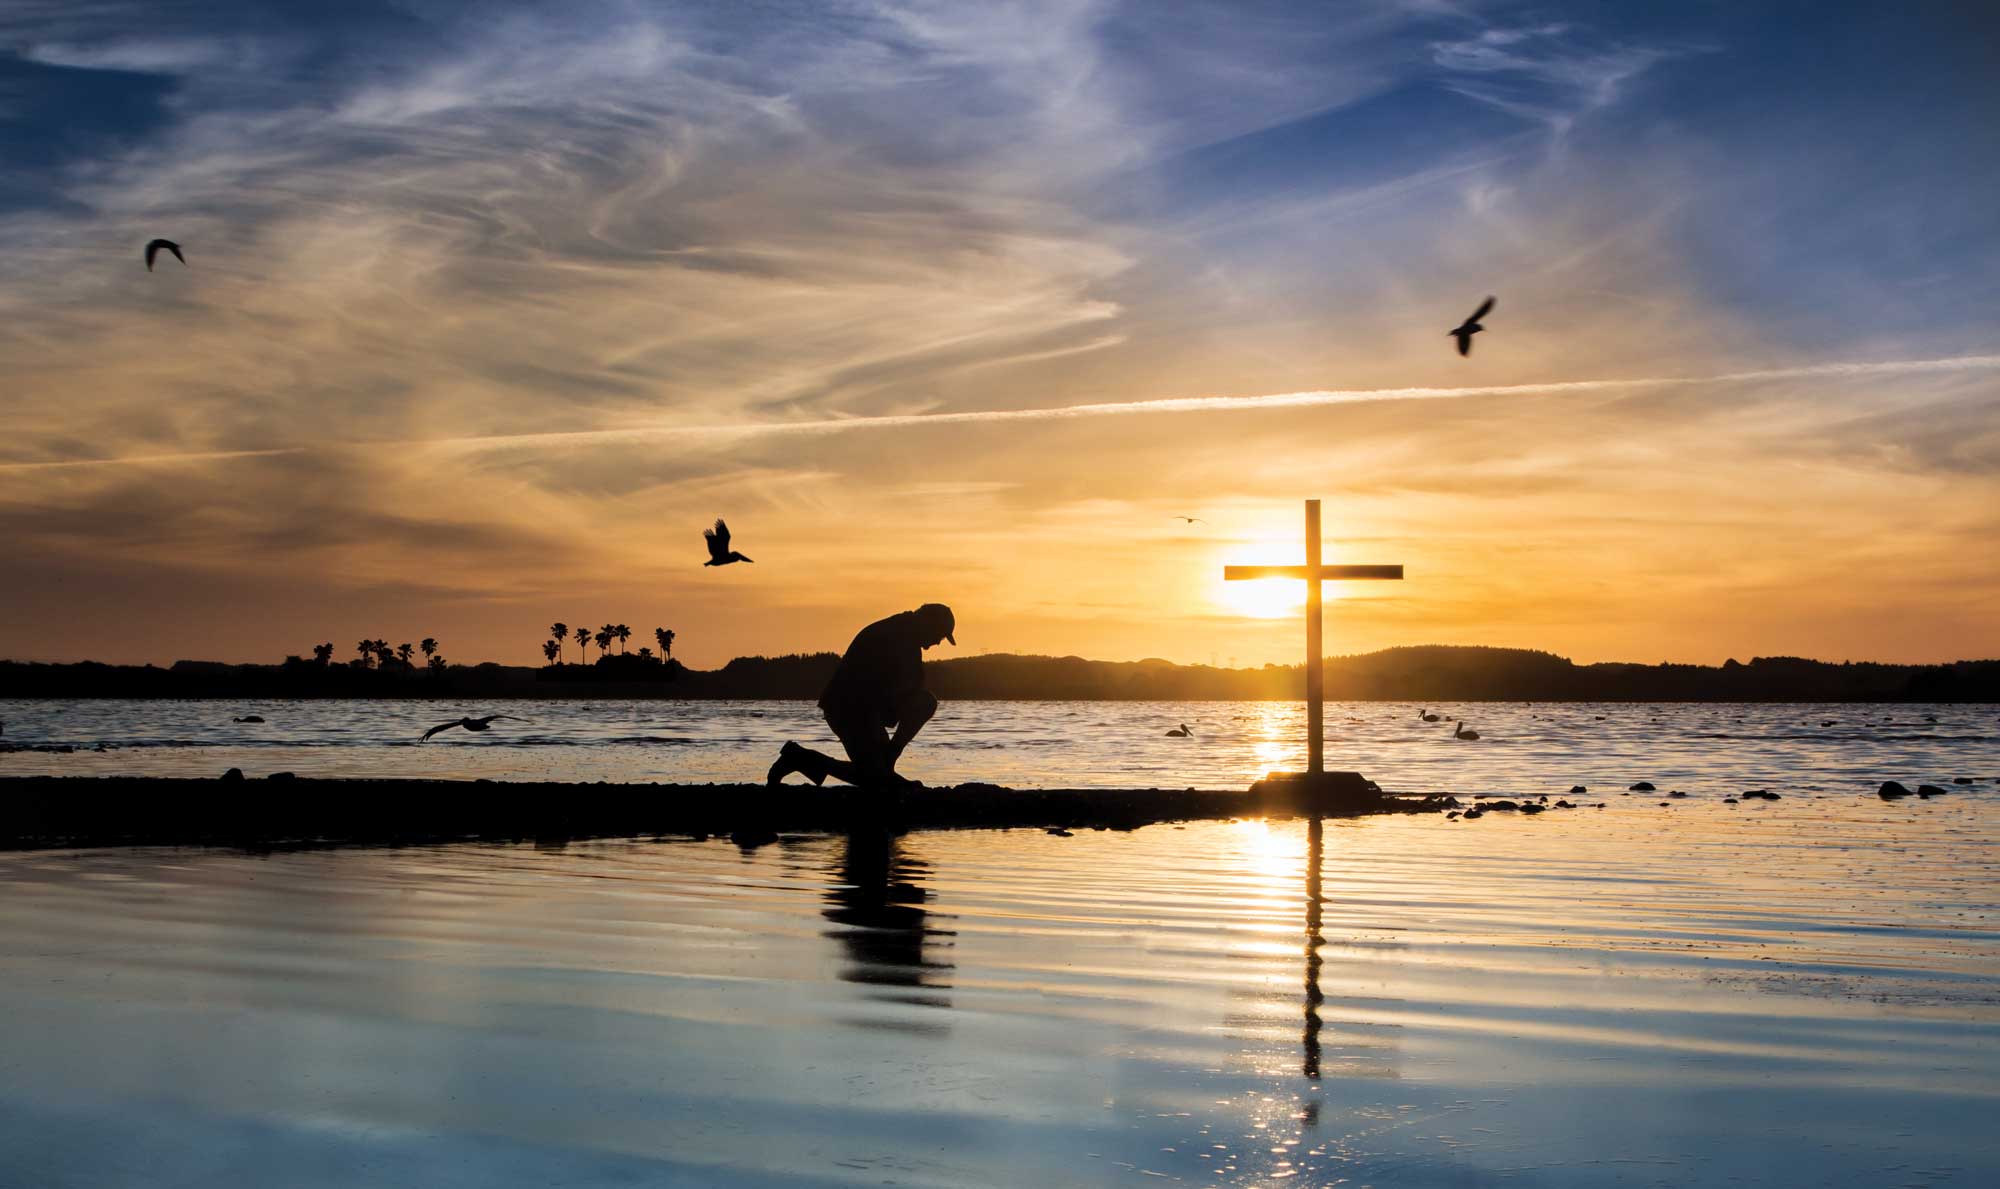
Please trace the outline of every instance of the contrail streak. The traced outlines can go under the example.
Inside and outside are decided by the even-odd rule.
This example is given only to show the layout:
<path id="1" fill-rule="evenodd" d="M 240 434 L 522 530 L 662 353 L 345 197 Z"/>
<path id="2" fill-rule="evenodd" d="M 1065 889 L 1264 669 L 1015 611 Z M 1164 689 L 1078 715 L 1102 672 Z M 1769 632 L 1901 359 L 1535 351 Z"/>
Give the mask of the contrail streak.
<path id="1" fill-rule="evenodd" d="M 0 471 L 33 471 L 131 465 L 160 465 L 293 455 L 309 452 L 307 447 L 286 447 L 282 448 L 121 456 L 113 458 L 94 458 L 42 461 L 0 462 Z"/>
<path id="2" fill-rule="evenodd" d="M 1207 396 L 1090 403 L 1055 407 L 869 416 L 735 424 L 647 425 L 585 430 L 456 437 L 392 444 L 471 452 L 533 446 L 684 437 L 734 439 L 780 435 L 815 436 L 873 430 L 973 424 L 1068 420 L 1137 415 L 1284 409 L 1395 401 L 1439 400 L 1477 396 L 1536 396 L 1765 381 L 1963 372 L 2000 368 L 2000 355 L 1971 355 L 1931 359 L 1824 364 L 1691 376 L 1595 379 L 1503 385 L 1322 390 L 1242 396 Z M 0 471 L 225 460 L 343 449 L 375 449 L 393 443 L 351 443 L 270 449 L 37 462 L 0 463 Z"/>
<path id="3" fill-rule="evenodd" d="M 1392 401 L 1435 400 L 1485 395 L 1527 396 L 1791 379 L 1840 378 L 2000 369 L 2000 354 L 1932 359 L 1813 365 L 1694 376 L 1578 380 L 1505 385 L 1328 390 L 1242 396 L 1208 396 L 1093 403 L 1057 407 L 828 418 L 795 421 L 697 425 L 659 425 L 438 439 L 423 444 L 473 450 L 602 441 L 680 437 L 735 438 L 780 435 L 821 435 L 879 429 L 1075 419 L 1153 414 L 1281 409 Z"/>

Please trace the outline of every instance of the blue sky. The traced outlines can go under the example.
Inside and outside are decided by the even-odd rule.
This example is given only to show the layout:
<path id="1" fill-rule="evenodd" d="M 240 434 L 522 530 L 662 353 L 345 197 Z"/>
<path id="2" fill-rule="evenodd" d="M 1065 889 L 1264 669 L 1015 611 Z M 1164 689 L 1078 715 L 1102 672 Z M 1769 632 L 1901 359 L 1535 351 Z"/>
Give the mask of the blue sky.
<path id="1" fill-rule="evenodd" d="M 586 615 L 571 591 L 675 624 L 695 660 L 838 644 L 875 613 L 946 594 L 988 609 L 985 649 L 1287 660 L 1290 631 L 1217 602 L 1208 575 L 1221 553 L 1272 548 L 1303 494 L 1328 497 L 1348 532 L 1429 564 L 1436 587 L 1355 602 L 1353 646 L 1452 640 L 1651 660 L 1777 651 L 1931 659 L 1994 648 L 1995 570 L 1978 555 L 2000 514 L 1991 366 L 1525 399 L 1476 394 L 1438 404 L 985 425 L 976 432 L 905 426 L 896 417 L 1192 396 L 1692 376 L 1993 354 L 2000 285 L 1995 10 L 1981 5 L 1049 3 L 1008 4 L 5 4 L 0 14 L 0 355 L 17 381 L 1 397 L 0 518 L 26 579 L 4 597 L 0 653 L 47 656 L 94 632 L 105 656 L 266 655 L 360 634 L 459 634 L 462 651 L 529 660 L 535 621 Z M 747 588 L 684 572 L 684 541 L 718 513 L 800 570 Z M 860 418 L 879 432 L 675 443 L 662 430 Z M 1605 578 L 1550 594 L 1496 576 L 1519 551 Z M 1502 304 L 1470 362 L 1441 350 L 1443 330 L 1491 291 Z M 136 251 L 153 234 L 185 243 L 191 266 L 145 274 Z M 1857 566 L 1893 567 L 1894 588 L 1834 597 L 1830 579 Z M 1663 551 L 1703 560 L 1694 584 L 1646 568 Z M 1212 538 L 1173 537 L 1168 516 L 1206 510 Z M 131 598 L 156 597 L 186 613 L 126 623 Z"/>

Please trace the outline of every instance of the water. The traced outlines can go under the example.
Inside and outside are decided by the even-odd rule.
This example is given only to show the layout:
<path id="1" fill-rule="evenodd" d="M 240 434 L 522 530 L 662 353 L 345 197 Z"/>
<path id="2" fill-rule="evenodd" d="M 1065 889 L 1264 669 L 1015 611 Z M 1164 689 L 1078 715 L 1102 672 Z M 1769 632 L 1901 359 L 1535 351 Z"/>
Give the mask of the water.
<path id="1" fill-rule="evenodd" d="M 208 776 L 238 766 L 251 776 L 286 769 L 301 775 L 686 782 L 758 781 L 786 738 L 838 751 L 809 702 L 763 702 L 69 701 L 0 701 L 7 742 L 110 747 L 104 752 L 0 754 L 0 776 L 44 773 Z M 1414 703 L 1330 703 L 1326 713 L 1328 764 L 1359 770 L 1395 792 L 1560 792 L 1579 782 L 1600 793 L 1644 780 L 1694 791 L 1873 789 L 1883 779 L 1941 782 L 1970 775 L 1989 793 L 2000 776 L 2000 709 L 1990 705 L 1554 704 L 1482 703 L 1430 709 L 1464 719 L 1483 736 L 1477 743 L 1454 740 L 1450 722 L 1424 723 Z M 1269 771 L 1304 767 L 1303 710 L 1297 703 L 947 702 L 903 762 L 904 773 L 937 786 L 978 780 L 1015 787 L 1243 787 Z M 419 744 L 423 730 L 458 715 L 520 714 L 476 736 L 456 729 Z M 1163 732 L 1184 722 L 1194 727 L 1193 739 L 1166 739 Z M 233 716 L 263 715 L 265 724 L 236 724 Z"/>
<path id="2" fill-rule="evenodd" d="M 1993 706 L 1465 706 L 1482 740 L 1461 743 L 1405 705 L 1330 706 L 1328 756 L 1402 791 L 1560 793 L 1581 782 L 1609 808 L 1539 815 L 1160 825 L 1131 833 L 958 832 L 883 839 L 795 836 L 756 850 L 673 839 L 265 854 L 149 849 L 0 854 L 0 1185 L 1138 1185 L 1991 1185 L 2000 1177 L 2000 769 Z M 9 742 L 107 743 L 112 751 L 0 756 L 0 772 L 254 773 L 691 781 L 755 779 L 783 738 L 824 738 L 804 703 L 295 703 L 17 702 L 0 706 Z M 1301 761 L 1300 708 L 1281 704 L 947 703 L 905 767 L 933 784 L 978 779 L 1021 786 L 1231 786 Z M 446 714 L 519 712 L 529 720 L 412 743 Z M 1882 778 L 1946 784 L 1946 798 L 1885 803 L 1872 794 Z M 1637 779 L 1690 792 L 1684 801 L 1624 792 Z M 1777 803 L 1722 801 L 1746 786 L 1781 792 Z"/>
<path id="3" fill-rule="evenodd" d="M 1996 1185 L 2000 1168 L 2000 861 L 1991 796 L 1887 804 L 1862 793 L 1738 805 L 1613 797 L 1613 810 L 1450 822 L 1439 817 L 1155 826 L 1132 833 L 960 832 L 875 840 L 800 836 L 747 852 L 720 840 L 342 850 L 266 855 L 151 849 L 0 854 L 0 1184 L 11 1186 L 960 1185 Z"/>

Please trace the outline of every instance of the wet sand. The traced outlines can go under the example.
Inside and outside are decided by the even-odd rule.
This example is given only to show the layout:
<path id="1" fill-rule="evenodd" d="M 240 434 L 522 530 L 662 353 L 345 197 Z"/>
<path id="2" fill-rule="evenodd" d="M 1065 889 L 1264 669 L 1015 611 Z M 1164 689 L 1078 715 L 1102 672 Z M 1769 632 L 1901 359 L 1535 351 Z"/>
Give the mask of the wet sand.
<path id="1" fill-rule="evenodd" d="M 288 846 L 322 844 L 400 844 L 471 840 L 502 841 L 679 835 L 764 840 L 783 832 L 844 830 L 857 824 L 905 829 L 977 828 L 1130 829 L 1156 823 L 1290 814 L 1433 813 L 1457 804 L 1449 798 L 1389 797 L 1353 773 L 1331 773 L 1322 785 L 1305 789 L 1286 782 L 1262 782 L 1248 790 L 1148 789 L 1007 789 L 982 783 L 911 791 L 892 798 L 836 786 L 724 784 L 696 785 L 409 780 L 327 780 L 280 776 L 227 780 L 115 777 L 26 777 L 0 780 L 0 848 L 150 845 Z"/>

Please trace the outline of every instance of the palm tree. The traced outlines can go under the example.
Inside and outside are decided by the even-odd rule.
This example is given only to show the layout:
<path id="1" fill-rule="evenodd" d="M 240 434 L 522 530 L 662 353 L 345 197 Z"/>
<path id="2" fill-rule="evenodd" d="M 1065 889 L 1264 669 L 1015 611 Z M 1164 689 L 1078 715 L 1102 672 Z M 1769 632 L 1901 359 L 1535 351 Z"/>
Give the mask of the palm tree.
<path id="1" fill-rule="evenodd" d="M 356 647 L 363 668 L 371 667 L 375 649 L 375 642 L 371 639 L 364 639 L 356 643 Z"/>
<path id="2" fill-rule="evenodd" d="M 404 642 L 395 649 L 397 657 L 406 668 L 411 668 L 410 661 L 415 651 L 415 647 L 410 642 Z"/>
<path id="3" fill-rule="evenodd" d="M 590 641 L 590 635 L 588 629 L 583 627 L 576 627 L 573 634 L 578 646 L 581 664 L 584 649 Z"/>
<path id="4" fill-rule="evenodd" d="M 613 630 L 608 626 L 595 633 L 594 640 L 600 651 L 600 660 L 608 651 L 609 644 L 614 637 Z"/>
<path id="5" fill-rule="evenodd" d="M 663 628 L 656 628 L 654 635 L 660 646 L 663 660 L 670 660 L 672 643 L 675 636 L 673 631 Z"/>
<path id="6" fill-rule="evenodd" d="M 552 665 L 556 663 L 559 653 L 559 648 L 556 640 L 552 639 L 544 642 L 542 649 L 544 656 Z"/>
<path id="7" fill-rule="evenodd" d="M 334 651 L 334 645 L 328 642 L 313 646 L 312 652 L 315 661 L 322 666 L 327 666 Z"/>
<path id="8" fill-rule="evenodd" d="M 561 646 L 567 637 L 569 629 L 565 623 L 558 621 L 551 625 L 550 631 L 558 647 L 555 662 L 560 664 Z"/>
<path id="9" fill-rule="evenodd" d="M 625 645 L 633 633 L 628 626 L 620 623 L 613 628 L 614 635 L 619 639 L 621 655 L 625 652 Z"/>
<path id="10" fill-rule="evenodd" d="M 373 647 L 380 667 L 386 668 L 394 655 L 394 651 L 386 639 L 378 639 L 373 642 Z"/>
<path id="11" fill-rule="evenodd" d="M 643 645 L 637 654 L 642 659 L 651 659 L 653 654 L 651 648 Z"/>
<path id="12" fill-rule="evenodd" d="M 419 646 L 421 650 L 428 658 L 436 654 L 438 646 L 437 642 L 434 638 L 426 637 L 421 641 Z"/>
<path id="13" fill-rule="evenodd" d="M 437 675 L 442 676 L 447 668 L 447 661 L 440 655 L 432 655 L 429 660 L 429 668 Z"/>

